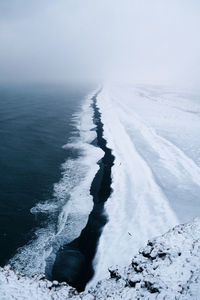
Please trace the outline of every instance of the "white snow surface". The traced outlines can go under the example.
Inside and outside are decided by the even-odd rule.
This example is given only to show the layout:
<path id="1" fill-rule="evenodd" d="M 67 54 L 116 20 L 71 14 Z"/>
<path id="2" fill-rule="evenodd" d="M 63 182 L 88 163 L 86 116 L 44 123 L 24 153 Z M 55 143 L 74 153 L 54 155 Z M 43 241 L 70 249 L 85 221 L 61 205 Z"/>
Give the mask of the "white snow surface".
<path id="1" fill-rule="evenodd" d="M 0 300 L 9 300 L 13 299 L 18 300 L 42 300 L 56 299 L 54 300 L 77 299 L 89 300 L 98 299 L 124 299 L 128 300 L 133 299 L 175 299 L 190 300 L 188 299 L 199 300 L 200 291 L 200 219 L 196 218 L 194 221 L 185 225 L 179 225 L 169 231 L 165 234 L 149 241 L 145 248 L 140 249 L 139 253 L 133 257 L 131 264 L 125 267 L 109 267 L 110 278 L 99 281 L 97 285 L 80 294 L 66 284 L 60 284 L 56 281 L 52 282 L 46 280 L 42 274 L 29 277 L 17 271 L 12 270 L 9 266 L 0 269 Z M 134 243 L 134 237 L 131 242 Z"/>
<path id="2" fill-rule="evenodd" d="M 109 221 L 105 226 L 99 242 L 98 250 L 94 262 L 94 266 L 96 271 L 95 276 L 88 286 L 95 284 L 98 280 L 105 277 L 109 266 L 117 263 L 122 266 L 128 264 L 133 254 L 151 238 L 165 232 L 180 222 L 187 222 L 200 215 L 200 141 L 199 137 L 200 127 L 200 94 L 195 91 L 190 91 L 159 87 L 135 86 L 105 86 L 99 95 L 97 101 L 104 127 L 104 135 L 115 157 L 115 161 L 112 170 L 112 183 L 113 193 L 106 203 L 105 208 Z"/>

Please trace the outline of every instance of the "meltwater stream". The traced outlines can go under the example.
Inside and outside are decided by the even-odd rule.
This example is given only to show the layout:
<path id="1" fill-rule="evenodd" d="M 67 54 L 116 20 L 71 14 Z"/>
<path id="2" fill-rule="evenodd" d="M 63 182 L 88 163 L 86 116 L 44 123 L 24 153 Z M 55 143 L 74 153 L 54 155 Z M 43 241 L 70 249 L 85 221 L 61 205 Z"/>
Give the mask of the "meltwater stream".
<path id="1" fill-rule="evenodd" d="M 93 197 L 93 203 L 94 201 L 93 209 L 90 213 L 86 227 L 82 231 L 79 237 L 70 243 L 63 246 L 57 253 L 52 273 L 52 279 L 55 279 L 59 281 L 65 281 L 74 287 L 79 291 L 83 291 L 86 285 L 93 276 L 94 275 L 93 262 L 100 236 L 103 228 L 107 221 L 107 217 L 104 212 L 104 204 L 111 194 L 112 191 L 111 186 L 111 169 L 114 163 L 114 157 L 111 151 L 107 146 L 107 143 L 103 136 L 103 125 L 101 121 L 101 114 L 97 105 L 97 100 L 98 92 L 92 99 L 92 107 L 94 111 L 93 121 L 96 126 L 97 139 L 92 143 L 104 150 L 104 157 L 98 162 L 99 166 L 99 169 L 91 184 L 90 193 Z"/>

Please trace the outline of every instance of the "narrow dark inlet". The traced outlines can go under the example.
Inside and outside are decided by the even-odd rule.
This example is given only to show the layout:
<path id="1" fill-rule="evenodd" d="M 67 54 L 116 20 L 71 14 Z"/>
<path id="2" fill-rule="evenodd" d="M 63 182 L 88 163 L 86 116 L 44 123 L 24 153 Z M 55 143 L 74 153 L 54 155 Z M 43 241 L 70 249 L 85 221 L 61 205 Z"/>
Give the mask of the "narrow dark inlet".
<path id="1" fill-rule="evenodd" d="M 111 186 L 112 181 L 111 176 L 111 169 L 114 163 L 114 157 L 111 151 L 107 146 L 107 143 L 103 136 L 103 124 L 101 120 L 101 114 L 97 105 L 97 99 L 99 92 L 92 98 L 92 107 L 94 111 L 93 120 L 96 127 L 97 139 L 92 143 L 104 150 L 104 156 L 98 163 L 99 169 L 93 180 L 90 190 L 90 193 L 93 197 L 94 206 L 92 211 L 89 216 L 87 225 L 82 231 L 79 237 L 69 244 L 65 245 L 58 251 L 52 273 L 52 279 L 55 279 L 59 281 L 65 281 L 74 287 L 79 291 L 83 291 L 86 285 L 93 276 L 94 274 L 94 270 L 92 264 L 96 251 L 102 230 L 107 221 L 107 217 L 104 211 L 104 204 L 111 194 L 112 191 Z"/>

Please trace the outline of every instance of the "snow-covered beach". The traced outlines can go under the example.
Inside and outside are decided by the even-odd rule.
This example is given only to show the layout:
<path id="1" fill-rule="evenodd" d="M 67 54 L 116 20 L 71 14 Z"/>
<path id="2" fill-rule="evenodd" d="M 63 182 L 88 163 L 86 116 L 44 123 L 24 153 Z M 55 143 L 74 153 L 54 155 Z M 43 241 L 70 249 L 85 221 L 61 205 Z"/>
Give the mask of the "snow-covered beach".
<path id="1" fill-rule="evenodd" d="M 111 299 L 138 297 L 142 295 L 148 299 L 167 296 L 170 289 L 169 300 L 176 296 L 182 299 L 197 299 L 199 276 L 197 265 L 199 259 L 198 246 L 195 242 L 200 238 L 199 231 L 199 218 L 185 226 L 180 225 L 172 230 L 173 227 L 181 223 L 189 222 L 200 215 L 199 197 L 200 187 L 200 143 L 198 139 L 198 134 L 200 127 L 200 105 L 197 91 L 193 91 L 151 86 L 111 86 L 105 85 L 95 98 L 103 127 L 103 136 L 106 141 L 106 147 L 111 150 L 114 157 L 114 164 L 111 168 L 112 181 L 111 185 L 112 191 L 104 206 L 107 222 L 102 231 L 93 263 L 95 273 L 93 278 L 88 284 L 84 293 L 79 294 L 72 288 L 65 284 L 47 281 L 44 276 L 39 274 L 45 272 L 46 259 L 38 255 L 38 249 L 44 252 L 48 244 L 43 248 L 40 238 L 21 250 L 13 264 L 14 271 L 8 267 L 2 268 L 0 272 L 1 299 L 38 299 L 42 297 L 46 299 L 70 299 L 106 299 L 110 294 Z M 81 146 L 85 145 L 85 157 L 89 167 L 92 156 L 91 175 L 86 177 L 86 184 L 75 186 L 73 197 L 71 201 L 72 210 L 64 207 L 60 218 L 58 235 L 63 234 L 62 226 L 67 226 L 65 232 L 72 234 L 77 237 L 86 224 L 92 205 L 80 208 L 80 199 L 75 195 L 88 195 L 92 179 L 99 168 L 95 163 L 102 157 L 102 151 L 92 144 L 96 135 L 93 129 L 92 118 L 92 107 L 94 91 L 85 101 L 83 108 L 83 113 L 76 117 L 81 126 Z M 78 217 L 72 222 L 68 222 L 68 217 L 74 214 Z M 135 258 L 140 248 L 147 244 L 146 250 L 140 250 L 140 255 Z M 135 266 L 128 266 L 132 259 L 136 261 Z M 84 211 L 84 221 L 78 216 Z M 147 241 L 159 236 L 151 244 Z M 60 181 L 65 192 L 65 182 Z M 150 255 L 156 251 L 154 260 Z M 165 273 L 169 275 L 169 280 L 165 277 Z M 159 270 L 154 275 L 154 268 Z M 38 259 L 31 259 L 32 255 Z M 105 280 L 110 275 L 111 279 Z M 161 275 L 162 279 L 158 280 Z"/>
<path id="2" fill-rule="evenodd" d="M 198 137 L 200 130 L 200 110 L 199 93 L 195 91 L 175 89 L 167 87 L 145 86 L 106 86 L 98 97 L 98 104 L 101 111 L 105 137 L 115 157 L 115 163 L 112 169 L 112 183 L 113 193 L 105 206 L 109 221 L 105 227 L 101 237 L 95 261 L 96 274 L 92 282 L 93 283 L 107 275 L 109 266 L 117 263 L 123 265 L 127 264 L 133 255 L 148 239 L 163 233 L 180 222 L 187 222 L 200 215 L 199 195 L 200 191 L 200 143 Z"/>
<path id="3" fill-rule="evenodd" d="M 200 0 L 171 0 L 167 1 L 149 0 L 58 0 L 0 0 L 0 300 L 107 300 L 200 300 L 200 84 Z"/>

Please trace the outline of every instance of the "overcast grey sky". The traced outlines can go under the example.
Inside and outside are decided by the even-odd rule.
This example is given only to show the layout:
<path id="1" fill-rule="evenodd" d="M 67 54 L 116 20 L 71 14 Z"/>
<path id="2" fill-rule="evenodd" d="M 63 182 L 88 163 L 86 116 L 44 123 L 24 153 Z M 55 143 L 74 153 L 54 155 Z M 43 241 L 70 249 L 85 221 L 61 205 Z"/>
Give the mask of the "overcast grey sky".
<path id="1" fill-rule="evenodd" d="M 94 78 L 98 81 L 104 78 L 121 78 L 131 81 L 161 83 L 169 83 L 193 85 L 198 86 L 200 82 L 200 0 L 194 0 L 0 0 L 0 81 L 49 81 L 82 80 Z"/>

